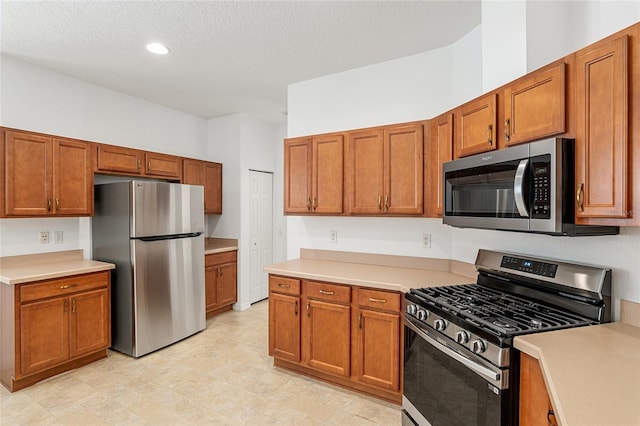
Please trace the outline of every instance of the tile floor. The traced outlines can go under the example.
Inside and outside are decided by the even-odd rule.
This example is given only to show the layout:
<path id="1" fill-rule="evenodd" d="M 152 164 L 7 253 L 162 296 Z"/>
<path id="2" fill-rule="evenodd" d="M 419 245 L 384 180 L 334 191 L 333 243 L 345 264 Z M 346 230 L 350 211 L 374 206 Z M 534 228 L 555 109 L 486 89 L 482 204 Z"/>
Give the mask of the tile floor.
<path id="1" fill-rule="evenodd" d="M 0 385 L 0 425 L 206 425 L 401 425 L 400 407 L 273 367 L 273 360 L 268 355 L 268 302 L 263 300 L 244 312 L 231 311 L 209 319 L 205 331 L 169 347 L 138 359 L 110 351 L 107 358 L 81 368 L 64 373 L 12 394 Z"/>

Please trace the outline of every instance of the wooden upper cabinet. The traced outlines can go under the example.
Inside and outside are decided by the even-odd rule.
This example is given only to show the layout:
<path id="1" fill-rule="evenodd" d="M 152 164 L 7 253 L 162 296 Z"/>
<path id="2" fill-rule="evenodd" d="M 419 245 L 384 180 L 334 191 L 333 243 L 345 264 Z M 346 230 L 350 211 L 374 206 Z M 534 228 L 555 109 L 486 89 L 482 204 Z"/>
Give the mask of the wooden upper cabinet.
<path id="1" fill-rule="evenodd" d="M 344 139 L 343 135 L 328 135 L 313 138 L 312 147 L 312 164 L 313 166 L 311 180 L 312 184 L 312 200 L 311 205 L 313 213 L 334 214 L 343 214 L 344 175 Z"/>
<path id="2" fill-rule="evenodd" d="M 441 217 L 443 209 L 443 164 L 453 160 L 453 146 L 454 142 L 453 138 L 454 118 L 454 114 L 450 112 L 433 119 L 431 123 L 431 147 L 430 182 L 426 183 L 430 186 L 430 191 L 431 197 L 429 207 L 430 216 L 437 217 Z"/>
<path id="3" fill-rule="evenodd" d="M 497 93 L 490 93 L 467 103 L 459 107 L 456 112 L 457 120 L 457 124 L 455 152 L 455 158 L 458 158 L 497 149 L 496 126 L 496 113 Z"/>
<path id="4" fill-rule="evenodd" d="M 343 206 L 344 190 L 344 137 L 340 134 L 331 134 L 307 138 L 301 138 L 285 140 L 285 189 L 285 213 L 342 214 L 344 210 Z"/>
<path id="5" fill-rule="evenodd" d="M 348 174 L 349 214 L 374 214 L 383 213 L 384 181 L 384 133 L 382 129 L 351 132 L 348 137 Z"/>
<path id="6" fill-rule="evenodd" d="M 199 160 L 187 159 L 183 159 L 183 178 L 182 183 L 192 185 L 203 185 L 204 187 L 205 179 L 204 162 Z"/>
<path id="7" fill-rule="evenodd" d="M 149 176 L 153 176 L 167 178 L 171 178 L 180 180 L 182 177 L 182 162 L 180 158 L 171 155 L 149 152 L 145 152 L 145 174 Z"/>
<path id="8" fill-rule="evenodd" d="M 384 198 L 383 205 L 385 213 L 396 214 L 422 214 L 424 208 L 423 195 L 423 124 L 414 125 L 384 128 Z"/>
<path id="9" fill-rule="evenodd" d="M 193 185 L 202 185 L 204 188 L 204 214 L 222 214 L 222 164 L 190 159 L 183 159 L 183 176 L 182 183 Z"/>
<path id="10" fill-rule="evenodd" d="M 604 43 L 597 43 L 593 46 L 577 52 L 575 73 L 576 95 L 576 197 L 577 201 L 576 218 L 629 218 L 628 180 L 628 115 L 628 81 L 628 35 Z M 592 225 L 598 222 L 589 221 Z"/>
<path id="11" fill-rule="evenodd" d="M 284 208 L 284 213 L 309 213 L 311 210 L 311 185 L 312 163 L 312 147 L 310 138 L 305 138 L 301 139 L 293 139 L 285 140 L 284 145 Z"/>
<path id="12" fill-rule="evenodd" d="M 144 151 L 128 148 L 102 144 L 98 144 L 96 150 L 96 157 L 95 170 L 98 172 L 111 172 L 122 173 L 132 175 L 137 175 L 142 173 L 142 164 L 144 160 Z"/>
<path id="13" fill-rule="evenodd" d="M 423 124 L 417 124 L 393 126 L 350 133 L 348 143 L 349 214 L 387 214 L 402 215 L 421 214 L 423 210 L 423 172 L 424 162 L 423 153 Z"/>
<path id="14" fill-rule="evenodd" d="M 93 208 L 93 175 L 91 159 L 91 145 L 85 142 L 62 139 L 53 139 L 53 162 L 54 214 L 79 216 L 92 214 Z"/>
<path id="15" fill-rule="evenodd" d="M 93 177 L 91 165 L 91 145 L 85 142 L 66 139 L 55 139 L 49 136 L 18 131 L 6 130 L 4 148 L 5 173 L 4 180 L 5 206 L 4 212 L 5 216 L 36 216 L 65 215 L 82 216 L 91 214 L 93 205 Z"/>
<path id="16" fill-rule="evenodd" d="M 205 214 L 222 214 L 222 164 L 218 163 L 206 162 L 204 165 L 204 204 Z"/>
<path id="17" fill-rule="evenodd" d="M 505 145 L 508 146 L 545 137 L 564 133 L 565 129 L 565 63 L 563 59 L 553 65 L 531 73 L 524 78 L 508 85 L 504 90 L 504 98 L 505 120 L 503 130 Z"/>

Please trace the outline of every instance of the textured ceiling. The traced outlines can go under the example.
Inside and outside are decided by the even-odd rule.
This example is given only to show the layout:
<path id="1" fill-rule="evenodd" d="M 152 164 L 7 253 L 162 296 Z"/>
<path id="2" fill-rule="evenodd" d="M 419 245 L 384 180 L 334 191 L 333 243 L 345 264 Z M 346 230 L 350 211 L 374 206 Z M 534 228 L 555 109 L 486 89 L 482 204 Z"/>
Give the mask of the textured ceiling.
<path id="1" fill-rule="evenodd" d="M 463 1 L 13 1 L 1 0 L 0 51 L 4 54 L 76 78 L 204 118 L 211 118 L 237 113 L 247 113 L 273 123 L 286 123 L 287 84 L 423 52 L 453 43 L 481 22 L 480 0 Z M 151 41 L 161 41 L 171 49 L 170 55 L 156 56 L 146 51 L 144 46 Z"/>

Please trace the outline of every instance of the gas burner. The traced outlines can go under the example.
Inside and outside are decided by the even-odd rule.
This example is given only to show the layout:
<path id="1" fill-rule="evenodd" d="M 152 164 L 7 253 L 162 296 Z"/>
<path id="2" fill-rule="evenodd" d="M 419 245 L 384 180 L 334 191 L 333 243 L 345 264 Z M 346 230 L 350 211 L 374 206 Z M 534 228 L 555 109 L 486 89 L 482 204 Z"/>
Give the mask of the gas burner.
<path id="1" fill-rule="evenodd" d="M 502 329 L 513 330 L 517 329 L 518 328 L 517 324 L 504 318 L 488 318 L 487 320 L 492 324 Z"/>

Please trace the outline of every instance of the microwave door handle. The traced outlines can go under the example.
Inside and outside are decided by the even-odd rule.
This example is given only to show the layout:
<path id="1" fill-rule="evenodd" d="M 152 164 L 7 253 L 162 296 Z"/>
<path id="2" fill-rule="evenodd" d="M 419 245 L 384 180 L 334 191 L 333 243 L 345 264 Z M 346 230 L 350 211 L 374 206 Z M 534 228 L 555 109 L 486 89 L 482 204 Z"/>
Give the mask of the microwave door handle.
<path id="1" fill-rule="evenodd" d="M 515 203 L 520 216 L 529 217 L 529 213 L 526 206 L 524 196 L 523 188 L 524 178 L 525 172 L 529 162 L 529 159 L 522 159 L 517 168 L 514 181 L 514 193 Z"/>

